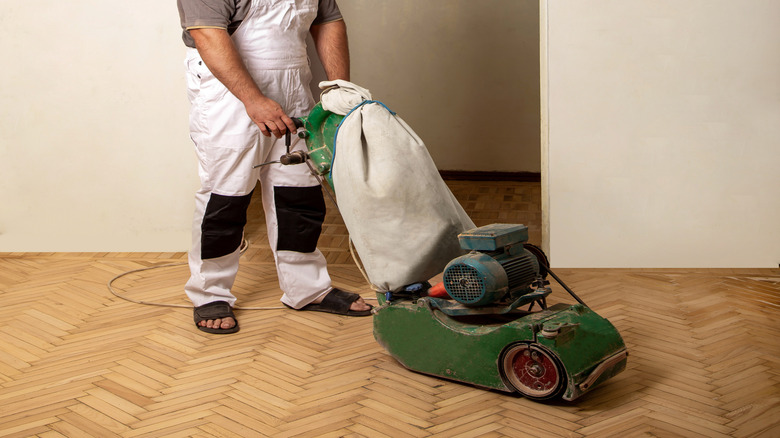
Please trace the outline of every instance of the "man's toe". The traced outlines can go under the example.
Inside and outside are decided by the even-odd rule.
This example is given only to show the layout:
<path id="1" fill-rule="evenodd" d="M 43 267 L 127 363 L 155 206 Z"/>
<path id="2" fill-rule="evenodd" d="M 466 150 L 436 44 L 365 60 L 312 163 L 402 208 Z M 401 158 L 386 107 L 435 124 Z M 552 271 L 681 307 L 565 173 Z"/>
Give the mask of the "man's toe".
<path id="1" fill-rule="evenodd" d="M 355 311 L 362 311 L 369 310 L 371 308 L 362 298 L 360 298 L 351 303 L 350 310 Z"/>

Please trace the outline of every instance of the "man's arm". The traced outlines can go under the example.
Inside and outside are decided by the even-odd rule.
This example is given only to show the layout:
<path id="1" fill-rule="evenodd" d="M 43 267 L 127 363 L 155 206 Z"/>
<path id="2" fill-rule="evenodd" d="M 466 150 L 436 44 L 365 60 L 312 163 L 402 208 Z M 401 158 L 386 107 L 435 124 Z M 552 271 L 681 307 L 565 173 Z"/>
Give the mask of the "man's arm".
<path id="1" fill-rule="evenodd" d="M 327 80 L 332 80 L 341 79 L 350 81 L 350 64 L 346 25 L 343 20 L 338 20 L 311 26 L 310 30 L 319 56 L 327 76 Z"/>
<path id="2" fill-rule="evenodd" d="M 277 102 L 264 95 L 252 78 L 226 30 L 217 28 L 190 29 L 190 34 L 194 40 L 199 53 L 208 68 L 221 83 L 243 103 L 249 116 L 265 136 L 272 134 L 278 138 L 290 129 L 293 133 L 296 129 L 294 123 Z"/>

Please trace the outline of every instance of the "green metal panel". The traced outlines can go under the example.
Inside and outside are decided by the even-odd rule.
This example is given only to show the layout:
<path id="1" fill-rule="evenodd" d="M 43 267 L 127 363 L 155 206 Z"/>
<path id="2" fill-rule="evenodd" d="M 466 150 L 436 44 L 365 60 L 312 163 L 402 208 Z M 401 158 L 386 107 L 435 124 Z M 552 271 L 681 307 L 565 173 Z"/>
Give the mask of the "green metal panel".
<path id="1" fill-rule="evenodd" d="M 304 125 L 303 130 L 297 135 L 305 139 L 310 159 L 317 173 L 325 177 L 332 188 L 333 184 L 330 172 L 334 148 L 334 140 L 337 129 L 344 116 L 333 113 L 324 109 L 321 103 L 317 103 L 308 116 L 301 119 Z"/>
<path id="2" fill-rule="evenodd" d="M 387 305 L 380 308 L 374 318 L 374 335 L 378 342 L 382 346 L 405 367 L 420 372 L 495 389 L 510 391 L 499 375 L 498 364 L 499 355 L 504 346 L 518 337 L 527 338 L 531 336 L 530 330 L 521 328 L 524 333 L 501 333 L 507 331 L 501 326 L 491 326 L 462 323 L 430 307 L 426 299 L 421 299 L 415 304 L 409 301 Z"/>
<path id="3" fill-rule="evenodd" d="M 618 331 L 606 320 L 585 306 L 559 304 L 538 312 L 527 314 L 449 316 L 432 306 L 429 298 L 422 298 L 414 302 L 410 300 L 387 302 L 380 306 L 374 318 L 374 335 L 378 342 L 405 367 L 423 373 L 503 391 L 514 391 L 502 376 L 500 362 L 502 353 L 508 347 L 519 342 L 535 343 L 545 347 L 556 355 L 563 364 L 568 382 L 563 395 L 565 399 L 572 400 L 620 371 L 625 365 L 625 358 L 609 366 L 598 378 L 585 389 L 578 387 L 605 360 L 626 349 Z M 558 333 L 554 338 L 546 338 L 541 333 Z"/>

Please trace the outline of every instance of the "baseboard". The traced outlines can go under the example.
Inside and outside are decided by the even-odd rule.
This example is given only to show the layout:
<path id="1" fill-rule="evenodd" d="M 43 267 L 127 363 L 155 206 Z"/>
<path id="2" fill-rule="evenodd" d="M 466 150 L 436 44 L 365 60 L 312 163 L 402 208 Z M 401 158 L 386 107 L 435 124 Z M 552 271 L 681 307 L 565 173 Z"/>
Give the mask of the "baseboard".
<path id="1" fill-rule="evenodd" d="M 474 171 L 452 170 L 439 170 L 441 177 L 445 180 L 485 181 L 502 181 L 525 182 L 541 182 L 541 173 L 535 172 L 510 172 L 488 171 Z"/>

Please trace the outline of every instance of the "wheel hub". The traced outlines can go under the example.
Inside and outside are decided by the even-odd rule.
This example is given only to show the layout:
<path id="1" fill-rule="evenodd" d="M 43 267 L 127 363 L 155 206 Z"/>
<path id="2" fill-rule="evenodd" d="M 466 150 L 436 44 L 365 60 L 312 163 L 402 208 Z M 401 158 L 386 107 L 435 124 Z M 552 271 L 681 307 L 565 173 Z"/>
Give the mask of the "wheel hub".
<path id="1" fill-rule="evenodd" d="M 504 359 L 504 365 L 506 372 L 506 376 L 512 385 L 521 393 L 529 398 L 543 399 L 556 395 L 561 386 L 561 376 L 554 360 L 548 353 L 532 345 L 520 344 L 510 349 Z"/>

